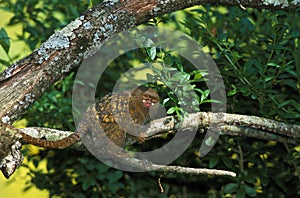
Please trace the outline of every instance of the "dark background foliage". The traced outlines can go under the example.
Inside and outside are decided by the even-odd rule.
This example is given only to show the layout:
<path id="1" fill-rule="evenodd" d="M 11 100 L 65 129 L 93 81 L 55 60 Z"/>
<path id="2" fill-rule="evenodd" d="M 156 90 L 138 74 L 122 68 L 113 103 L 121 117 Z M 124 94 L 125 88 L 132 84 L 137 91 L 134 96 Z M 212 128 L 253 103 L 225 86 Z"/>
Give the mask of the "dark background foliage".
<path id="1" fill-rule="evenodd" d="M 41 189 L 47 189 L 51 196 L 70 197 L 108 197 L 122 196 L 127 197 L 231 197 L 235 194 L 239 197 L 296 197 L 300 195 L 299 184 L 300 175 L 299 166 L 300 148 L 285 144 L 242 137 L 221 136 L 213 150 L 203 158 L 198 158 L 198 150 L 204 135 L 198 134 L 192 145 L 174 164 L 192 167 L 204 167 L 230 170 L 239 173 L 236 178 L 178 175 L 173 174 L 163 175 L 161 180 L 165 191 L 161 194 L 157 181 L 161 174 L 156 173 L 133 173 L 116 170 L 103 164 L 89 154 L 68 149 L 64 150 L 41 150 L 34 154 L 30 152 L 31 146 L 25 147 L 24 152 L 30 162 L 34 164 L 35 168 L 25 165 L 30 171 L 31 180 L 25 190 L 34 185 Z M 205 5 L 191 8 L 173 13 L 151 20 L 147 24 L 171 27 L 186 33 L 199 42 L 214 59 L 222 74 L 227 92 L 227 111 L 233 113 L 259 116 L 289 123 L 300 124 L 300 81 L 299 38 L 300 32 L 299 11 L 274 11 L 250 9 L 245 10 L 235 7 L 225 7 Z M 18 32 L 18 38 L 26 43 L 32 50 L 36 48 L 52 34 L 54 30 L 61 28 L 77 17 L 95 2 L 64 0 L 30 1 L 18 0 L 13 3 L 12 1 L 0 2 L 0 8 L 15 14 L 7 26 L 22 24 L 22 32 Z M 75 70 L 67 78 L 58 82 L 39 99 L 22 118 L 28 120 L 28 126 L 43 126 L 68 130 L 74 130 L 71 94 Z M 183 68 L 181 75 L 188 75 L 190 79 L 194 79 L 194 89 L 206 90 L 203 82 L 198 82 L 194 71 L 188 67 L 189 63 L 179 57 L 167 52 L 158 53 L 153 60 L 149 48 L 125 54 L 115 61 L 105 72 L 98 89 L 99 98 L 110 92 L 120 75 L 131 67 L 128 61 L 134 59 L 141 61 L 155 61 L 162 54 L 170 56 L 174 67 L 178 69 Z M 170 97 L 173 103 L 165 105 L 175 114 L 176 100 L 165 88 L 160 87 L 161 94 L 166 98 Z M 167 139 L 153 139 L 149 144 L 136 146 L 150 150 L 166 142 Z M 0 45 L 7 50 L 10 43 L 4 28 L 0 32 Z M 47 159 L 47 172 L 36 168 L 42 159 Z M 200 109 L 209 111 L 209 105 L 202 103 Z M 2 60 L 0 64 L 8 66 L 11 62 Z M 179 79 L 166 79 L 172 83 Z M 21 57 L 11 57 L 13 61 Z"/>

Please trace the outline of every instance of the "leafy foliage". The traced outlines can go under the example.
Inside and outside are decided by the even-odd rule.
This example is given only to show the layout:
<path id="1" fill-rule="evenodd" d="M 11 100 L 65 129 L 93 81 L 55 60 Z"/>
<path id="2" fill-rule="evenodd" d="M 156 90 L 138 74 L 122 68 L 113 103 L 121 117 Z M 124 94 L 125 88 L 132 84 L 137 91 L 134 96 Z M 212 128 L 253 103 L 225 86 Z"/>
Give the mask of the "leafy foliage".
<path id="1" fill-rule="evenodd" d="M 239 176 L 235 179 L 221 178 L 195 177 L 183 175 L 163 175 L 162 182 L 165 192 L 161 193 L 156 181 L 160 176 L 154 173 L 127 173 L 112 169 L 102 164 L 90 155 L 70 150 L 58 151 L 41 151 L 37 154 L 30 153 L 30 149 L 23 152 L 28 152 L 29 160 L 37 166 L 41 159 L 47 159 L 47 170 L 31 169 L 32 183 L 41 189 L 48 189 L 51 196 L 72 197 L 96 197 L 100 195 L 104 197 L 124 196 L 129 197 L 174 197 L 178 196 L 195 197 L 295 197 L 300 195 L 299 168 L 300 148 L 292 145 L 285 145 L 270 141 L 263 141 L 247 138 L 222 136 L 212 151 L 203 158 L 199 158 L 197 152 L 203 136 L 198 134 L 190 149 L 173 163 L 185 166 L 225 169 L 237 172 Z M 299 37 L 300 33 L 299 12 L 273 11 L 250 9 L 244 10 L 234 7 L 213 7 L 208 5 L 191 8 L 151 20 L 148 24 L 173 27 L 186 33 L 199 42 L 205 51 L 212 56 L 220 69 L 227 89 L 228 112 L 255 115 L 291 123 L 300 124 L 300 80 Z M 208 103 L 218 101 L 210 101 L 209 92 L 205 85 L 205 77 L 208 71 L 194 71 L 188 62 L 172 51 L 158 49 L 150 43 L 148 48 L 131 52 L 119 57 L 105 73 L 98 88 L 100 96 L 110 91 L 121 74 L 129 68 L 130 58 L 151 64 L 158 62 L 165 72 L 157 72 L 153 75 L 148 75 L 149 80 L 160 81 L 165 85 L 186 81 L 188 85 L 178 88 L 177 93 L 186 94 L 186 90 L 194 90 L 197 94 L 195 103 L 200 105 L 201 111 L 209 111 Z M 89 1 L 67 1 L 63 4 L 57 0 L 39 1 L 19 1 L 16 5 L 9 1 L 0 4 L 1 8 L 11 11 L 15 14 L 9 24 L 23 23 L 23 30 L 19 37 L 33 49 L 42 41 L 49 37 L 51 30 L 64 26 L 87 8 Z M 36 102 L 24 117 L 29 121 L 29 125 L 43 126 L 73 130 L 71 107 L 71 90 L 74 73 L 54 86 Z M 158 85 L 159 91 L 166 98 L 163 102 L 170 114 L 182 115 L 181 103 L 172 91 L 165 86 Z M 7 53 L 10 41 L 4 29 L 0 29 L 0 43 Z M 153 140 L 142 146 L 149 150 L 165 143 L 169 138 Z"/>
<path id="2" fill-rule="evenodd" d="M 300 111 L 299 104 L 299 64 L 295 55 L 299 52 L 298 42 L 299 27 L 294 20 L 299 18 L 299 12 L 289 13 L 281 11 L 274 12 L 254 10 L 249 9 L 249 11 L 245 12 L 235 8 L 230 8 L 226 13 L 213 9 L 210 11 L 214 17 L 207 17 L 208 12 L 201 9 L 193 9 L 192 13 L 202 13 L 202 17 L 197 18 L 191 22 L 184 22 L 185 27 L 190 29 L 192 34 L 197 40 L 201 40 L 202 45 L 210 47 L 210 52 L 219 66 L 228 88 L 230 111 L 243 114 L 258 115 L 271 118 L 289 120 L 290 124 L 299 120 Z M 254 107 L 250 111 L 246 108 L 242 108 L 245 104 Z M 239 98 L 243 98 L 243 103 L 241 103 Z M 200 27 L 200 31 L 195 28 Z"/>

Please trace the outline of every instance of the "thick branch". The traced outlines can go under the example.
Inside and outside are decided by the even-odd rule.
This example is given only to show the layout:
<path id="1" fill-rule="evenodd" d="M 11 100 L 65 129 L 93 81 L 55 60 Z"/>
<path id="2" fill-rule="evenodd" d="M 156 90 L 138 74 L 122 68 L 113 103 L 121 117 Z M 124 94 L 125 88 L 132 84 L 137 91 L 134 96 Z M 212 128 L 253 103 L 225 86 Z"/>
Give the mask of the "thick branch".
<path id="1" fill-rule="evenodd" d="M 171 131 L 176 131 L 180 129 L 188 129 L 192 128 L 196 130 L 200 128 L 208 128 L 212 124 L 218 127 L 218 130 L 224 134 L 246 136 L 269 140 L 275 140 L 281 142 L 287 142 L 295 144 L 295 141 L 291 138 L 296 138 L 300 137 L 300 126 L 296 125 L 291 125 L 267 119 L 254 116 L 248 116 L 232 114 L 199 112 L 199 113 L 190 114 L 183 120 L 179 120 L 173 116 L 162 118 L 151 122 L 147 131 L 145 132 L 149 139 L 167 134 Z M 20 133 L 25 133 L 33 137 L 53 141 L 61 139 L 69 136 L 72 132 L 36 127 L 32 127 L 21 129 L 16 129 L 6 124 L 0 123 L 1 138 L 0 141 L 0 148 L 1 154 L 0 159 L 2 160 L 0 169 L 4 172 L 5 176 L 9 177 L 19 165 L 22 161 L 23 157 L 20 153 L 20 148 L 19 141 L 22 136 Z M 167 167 L 155 165 L 146 168 L 157 170 L 164 172 L 174 172 L 178 171 L 190 174 L 219 174 L 219 172 L 215 172 L 215 171 L 208 173 L 204 170 L 195 169 L 189 169 L 181 167 Z M 73 147 L 76 149 L 83 150 L 83 144 L 79 143 Z M 222 118 L 225 116 L 226 120 L 219 120 L 213 118 Z M 229 173 L 220 172 L 220 174 L 227 175 Z M 12 133 L 15 138 L 11 138 Z M 204 130 L 200 130 L 202 133 Z"/>
<path id="2" fill-rule="evenodd" d="M 188 129 L 192 128 L 203 133 L 205 130 L 197 130 L 207 128 L 213 124 L 217 124 L 220 133 L 230 135 L 249 137 L 265 140 L 272 140 L 280 142 L 287 142 L 295 144 L 295 138 L 300 138 L 300 125 L 294 125 L 255 116 L 241 115 L 235 114 L 203 112 L 197 112 L 199 113 L 189 114 L 183 121 L 179 120 L 174 116 L 170 116 L 152 121 L 145 132 L 149 139 L 165 135 L 171 131 L 177 131 L 180 129 Z M 72 132 L 39 127 L 30 127 L 21 129 L 20 130 L 33 137 L 53 141 L 68 137 Z M 225 121 L 214 119 L 217 117 L 225 117 Z"/>
<path id="3" fill-rule="evenodd" d="M 167 132 L 172 130 L 177 131 L 180 127 L 181 129 L 188 128 L 194 128 L 196 129 L 204 127 L 206 128 L 213 124 L 219 124 L 219 131 L 225 134 L 234 135 L 238 135 L 248 137 L 255 137 L 259 139 L 282 141 L 289 141 L 294 144 L 294 140 L 292 138 L 300 138 L 300 125 L 295 125 L 289 124 L 255 116 L 242 115 L 222 113 L 199 112 L 192 114 L 188 115 L 183 121 L 178 120 L 172 116 L 153 121 L 148 129 L 147 133 L 150 137 L 155 135 L 155 134 Z M 225 121 L 214 119 L 220 117 Z"/>

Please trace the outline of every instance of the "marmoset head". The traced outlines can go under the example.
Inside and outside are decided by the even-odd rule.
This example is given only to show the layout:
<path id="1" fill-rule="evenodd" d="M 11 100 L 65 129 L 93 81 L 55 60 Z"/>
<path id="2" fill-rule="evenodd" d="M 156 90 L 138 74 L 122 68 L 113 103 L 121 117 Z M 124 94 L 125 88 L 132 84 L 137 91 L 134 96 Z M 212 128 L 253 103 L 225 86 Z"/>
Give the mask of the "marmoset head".
<path id="1" fill-rule="evenodd" d="M 148 90 L 142 93 L 142 99 L 143 107 L 148 108 L 152 107 L 155 103 L 159 102 L 159 96 L 156 91 L 150 88 Z"/>

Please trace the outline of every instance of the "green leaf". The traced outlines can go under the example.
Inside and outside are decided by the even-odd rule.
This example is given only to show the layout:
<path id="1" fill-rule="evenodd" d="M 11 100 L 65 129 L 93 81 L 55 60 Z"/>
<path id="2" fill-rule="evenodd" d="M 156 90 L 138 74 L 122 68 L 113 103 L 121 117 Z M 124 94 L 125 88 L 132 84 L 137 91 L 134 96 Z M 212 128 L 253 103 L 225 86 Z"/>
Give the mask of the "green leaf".
<path id="1" fill-rule="evenodd" d="M 291 100 L 286 100 L 288 101 L 285 101 L 281 103 L 277 106 L 278 109 L 283 107 L 291 103 Z"/>
<path id="2" fill-rule="evenodd" d="M 201 104 L 206 103 L 216 103 L 221 104 L 221 102 L 217 100 L 211 99 L 207 99 L 209 100 L 203 100 L 201 103 Z"/>
<path id="3" fill-rule="evenodd" d="M 151 74 L 147 73 L 146 76 L 148 82 L 152 82 L 154 78 L 155 77 Z"/>
<path id="4" fill-rule="evenodd" d="M 113 193 L 116 193 L 118 190 L 123 189 L 125 188 L 124 184 L 119 182 L 115 183 L 109 184 L 109 186 L 108 186 L 110 191 Z"/>
<path id="5" fill-rule="evenodd" d="M 192 72 L 191 75 L 194 75 L 194 80 L 204 79 L 203 78 L 203 77 L 209 75 L 209 73 L 207 71 L 203 70 L 196 70 Z"/>
<path id="6" fill-rule="evenodd" d="M 119 180 L 123 175 L 124 174 L 120 171 L 116 171 L 112 172 L 109 172 L 111 173 L 106 176 L 106 177 L 109 181 L 109 183 L 113 183 Z"/>
<path id="7" fill-rule="evenodd" d="M 154 45 L 153 47 L 147 48 L 147 52 L 151 60 L 154 60 L 156 56 L 157 52 L 156 54 L 156 48 Z"/>
<path id="8" fill-rule="evenodd" d="M 224 188 L 224 192 L 227 193 L 232 193 L 236 192 L 238 188 L 238 184 L 234 183 L 231 183 L 227 184 Z"/>
<path id="9" fill-rule="evenodd" d="M 171 98 L 165 98 L 162 103 L 164 105 L 171 100 L 169 99 Z"/>
<path id="10" fill-rule="evenodd" d="M 265 82 L 267 82 L 274 79 L 276 77 L 272 76 L 266 76 L 264 79 Z"/>
<path id="11" fill-rule="evenodd" d="M 103 173 L 108 171 L 110 167 L 105 164 L 100 163 L 96 165 L 98 166 L 95 168 L 100 172 L 98 173 Z"/>
<path id="12" fill-rule="evenodd" d="M 201 95 L 200 101 L 201 103 L 209 96 L 210 92 L 210 90 L 204 90 Z"/>
<path id="13" fill-rule="evenodd" d="M 286 193 L 287 191 L 287 187 L 284 183 L 282 179 L 283 178 L 274 177 L 273 180 L 276 184 L 277 185 Z"/>
<path id="14" fill-rule="evenodd" d="M 144 36 L 143 39 L 145 39 L 145 43 L 144 41 L 144 46 L 148 48 L 152 47 L 154 44 L 154 42 L 149 38 L 148 37 L 146 40 Z"/>
<path id="15" fill-rule="evenodd" d="M 266 65 L 269 66 L 273 67 L 280 68 L 280 65 L 275 63 L 273 63 L 271 62 Z"/>
<path id="16" fill-rule="evenodd" d="M 175 112 L 178 108 L 176 107 L 172 107 L 168 109 L 167 114 L 171 114 Z"/>
<path id="17" fill-rule="evenodd" d="M 205 90 L 203 93 L 203 97 L 206 98 L 209 96 L 210 92 L 210 90 Z"/>
<path id="18" fill-rule="evenodd" d="M 220 157 L 215 156 L 209 159 L 209 168 L 214 168 L 218 163 L 220 159 L 218 158 Z"/>
<path id="19" fill-rule="evenodd" d="M 188 73 L 182 72 L 176 72 L 172 77 L 170 80 L 175 81 L 179 81 L 180 83 L 188 81 L 190 79 L 190 75 Z"/>
<path id="20" fill-rule="evenodd" d="M 177 68 L 173 67 L 165 67 L 163 68 L 167 71 L 177 71 Z"/>
<path id="21" fill-rule="evenodd" d="M 1 28 L 0 31 L 0 44 L 3 48 L 7 54 L 8 54 L 10 47 L 10 39 L 7 34 L 5 29 L 3 28 Z"/>
<path id="22" fill-rule="evenodd" d="M 79 158 L 77 159 L 80 163 L 85 164 L 86 164 L 90 161 L 86 158 Z"/>
<path id="23" fill-rule="evenodd" d="M 256 197 L 256 192 L 255 188 L 251 187 L 247 185 L 245 185 L 244 188 L 247 195 L 251 197 Z"/>
<path id="24" fill-rule="evenodd" d="M 244 198 L 246 195 L 246 193 L 244 189 L 241 188 L 237 190 L 236 198 Z"/>
<path id="25" fill-rule="evenodd" d="M 231 168 L 232 168 L 233 164 L 231 159 L 227 157 L 224 156 L 223 158 L 222 156 L 222 160 L 226 167 Z"/>
<path id="26" fill-rule="evenodd" d="M 3 60 L 0 59 L 0 64 L 1 64 L 8 67 L 8 65 L 9 67 L 11 63 L 7 61 Z M 0 69 L 1 71 L 1 67 Z"/>
<path id="27" fill-rule="evenodd" d="M 88 177 L 83 177 L 85 178 L 81 181 L 83 182 L 82 185 L 82 189 L 85 191 L 90 187 L 94 185 L 95 185 L 96 181 L 95 183 L 95 178 L 91 176 L 86 176 Z"/>

